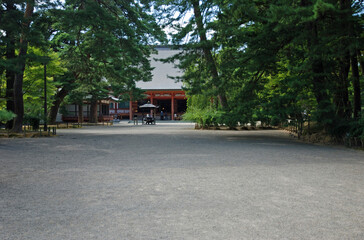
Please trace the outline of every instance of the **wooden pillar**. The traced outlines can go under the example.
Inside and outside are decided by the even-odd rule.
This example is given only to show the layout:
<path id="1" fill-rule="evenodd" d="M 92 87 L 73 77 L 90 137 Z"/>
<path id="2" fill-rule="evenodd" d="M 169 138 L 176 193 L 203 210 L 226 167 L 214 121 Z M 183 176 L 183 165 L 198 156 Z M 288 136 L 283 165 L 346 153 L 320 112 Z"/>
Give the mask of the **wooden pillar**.
<path id="1" fill-rule="evenodd" d="M 100 99 L 99 101 L 99 116 L 97 118 L 97 122 L 103 122 L 102 117 L 103 119 L 102 115 L 103 117 L 102 108 L 102 104 Z"/>
<path id="2" fill-rule="evenodd" d="M 176 120 L 174 119 L 175 107 L 175 103 L 174 94 L 171 94 L 171 120 Z"/>
<path id="3" fill-rule="evenodd" d="M 175 98 L 175 111 L 177 115 L 178 113 L 178 102 Z M 175 118 L 175 120 L 176 120 L 176 119 Z"/>
<path id="4" fill-rule="evenodd" d="M 150 103 L 153 104 L 154 104 L 154 94 L 150 93 Z"/>
<path id="5" fill-rule="evenodd" d="M 154 104 L 154 97 L 153 93 L 150 93 L 150 103 L 153 104 Z M 150 112 L 150 116 L 153 117 L 155 116 L 155 109 L 151 109 Z"/>
<path id="6" fill-rule="evenodd" d="M 133 120 L 133 109 L 132 105 L 133 105 L 131 98 L 130 97 L 129 106 L 129 120 Z"/>

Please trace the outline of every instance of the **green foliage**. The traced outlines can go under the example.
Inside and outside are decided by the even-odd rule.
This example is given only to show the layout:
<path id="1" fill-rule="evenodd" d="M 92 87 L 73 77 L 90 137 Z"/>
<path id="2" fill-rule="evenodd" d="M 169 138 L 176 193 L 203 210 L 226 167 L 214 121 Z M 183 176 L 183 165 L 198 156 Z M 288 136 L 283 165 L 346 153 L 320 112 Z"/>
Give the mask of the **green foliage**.
<path id="1" fill-rule="evenodd" d="M 6 122 L 12 120 L 16 115 L 13 113 L 4 109 L 0 109 L 0 123 Z"/>
<path id="2" fill-rule="evenodd" d="M 224 112 L 213 109 L 209 108 L 205 108 L 201 109 L 201 108 L 190 107 L 187 112 L 183 115 L 183 119 L 185 120 L 192 121 L 197 123 L 202 127 L 218 126 L 218 125 L 221 121 L 221 120 L 223 113 Z"/>
<path id="3" fill-rule="evenodd" d="M 228 106 L 212 124 L 223 124 L 230 126 L 260 121 L 265 125 L 282 125 L 289 121 L 298 125 L 301 132 L 304 122 L 312 121 L 322 130 L 335 136 L 341 136 L 347 133 L 361 132 L 362 120 L 354 119 L 352 103 L 363 98 L 360 94 L 360 86 L 352 83 L 353 65 L 362 66 L 364 43 L 360 36 L 363 36 L 363 6 L 357 1 L 324 1 L 320 0 L 310 1 L 201 1 L 200 5 L 205 26 L 205 31 L 209 33 L 209 38 L 203 42 L 196 30 L 197 19 L 191 18 L 186 21 L 187 25 L 176 27 L 177 33 L 173 35 L 173 41 L 182 45 L 183 52 L 175 57 L 179 62 L 179 66 L 185 70 L 183 80 L 187 91 L 192 97 L 199 96 L 200 101 L 191 101 L 188 106 L 187 115 L 191 120 L 195 120 L 201 124 L 209 124 L 217 105 L 213 104 L 220 94 L 226 94 Z M 194 1 L 163 1 L 165 12 L 178 9 L 180 14 L 168 13 L 178 18 L 191 8 Z M 203 56 L 206 45 L 210 48 L 219 74 L 219 82 L 214 81 L 208 70 L 209 63 Z M 183 7 L 183 12 L 177 8 L 178 4 Z M 355 61 L 357 55 L 361 64 Z M 184 36 L 190 35 L 187 42 Z"/>
<path id="4" fill-rule="evenodd" d="M 117 95 L 140 97 L 142 93 L 135 86 L 135 81 L 147 81 L 151 79 L 151 68 L 148 58 L 152 51 L 152 44 L 165 43 L 165 37 L 151 12 L 152 4 L 160 25 L 174 30 L 170 42 L 182 49 L 180 53 L 166 61 L 173 61 L 185 71 L 182 80 L 190 97 L 185 118 L 206 126 L 223 124 L 232 127 L 260 121 L 265 125 L 280 125 L 290 121 L 302 126 L 304 122 L 314 121 L 318 127 L 335 136 L 351 135 L 361 137 L 363 126 L 361 103 L 363 98 L 363 56 L 364 42 L 362 1 L 342 1 L 324 0 L 302 1 L 251 1 L 247 0 L 233 1 L 211 0 L 207 1 L 183 0 L 128 1 L 124 0 L 107 1 L 79 0 L 65 1 L 62 7 L 54 5 L 52 1 L 35 2 L 36 6 L 29 28 L 25 29 L 24 8 L 33 1 L 4 1 L 0 6 L 0 44 L 1 108 L 5 108 L 5 91 L 7 78 L 22 72 L 19 66 L 26 60 L 24 83 L 25 112 L 27 118 L 42 118 L 42 57 L 48 56 L 53 59 L 48 65 L 47 91 L 49 103 L 60 89 L 66 89 L 68 93 L 67 102 L 79 103 L 86 99 L 101 99 L 107 97 L 110 88 Z M 31 47 L 26 55 L 18 57 L 22 36 L 29 36 L 26 40 Z M 352 66 L 356 66 L 360 69 L 355 74 Z M 57 53 L 49 51 L 49 44 Z"/>
<path id="5" fill-rule="evenodd" d="M 352 137 L 359 138 L 364 138 L 364 118 L 360 118 L 356 120 L 347 120 L 345 121 L 341 119 L 336 119 L 335 124 L 333 128 L 328 131 L 331 135 L 339 138 L 343 137 L 354 138 Z"/>
<path id="6" fill-rule="evenodd" d="M 147 81 L 151 79 L 151 68 L 148 59 L 152 49 L 151 44 L 158 40 L 163 41 L 163 35 L 161 30 L 149 13 L 148 4 L 143 5 L 130 1 L 119 0 L 99 3 L 91 0 L 77 1 L 67 1 L 64 9 L 53 11 L 53 16 L 58 19 L 53 26 L 58 29 L 53 42 L 59 49 L 62 57 L 67 63 L 67 67 L 73 74 L 75 83 L 72 87 L 74 102 L 78 102 L 88 95 L 92 95 L 96 99 L 105 98 L 104 89 L 111 87 L 115 95 L 134 92 L 136 81 Z"/>
<path id="7" fill-rule="evenodd" d="M 56 78 L 63 75 L 67 70 L 63 67 L 65 63 L 61 61 L 58 54 L 50 50 L 46 52 L 36 48 L 30 48 L 29 53 L 33 58 L 28 60 L 26 68 L 24 72 L 24 79 L 23 90 L 25 122 L 29 122 L 30 119 L 44 119 L 44 65 L 42 61 L 46 55 L 48 58 L 46 69 L 47 69 L 47 102 L 48 110 L 50 109 L 52 102 L 53 95 L 56 93 L 58 83 L 56 82 Z"/>
<path id="8" fill-rule="evenodd" d="M 213 107 L 213 104 L 209 98 L 203 95 L 195 95 L 188 98 L 187 103 L 188 107 L 187 112 L 183 115 L 183 119 L 185 120 L 192 121 L 198 123 L 201 127 L 218 126 L 218 125 L 221 121 L 222 115 L 225 113 L 222 111 L 220 111 Z"/>
<path id="9" fill-rule="evenodd" d="M 225 112 L 221 117 L 219 120 L 220 120 L 220 124 L 224 124 L 229 127 L 232 128 L 236 126 L 241 118 L 239 114 L 234 112 L 225 113 L 227 112 Z"/>
<path id="10" fill-rule="evenodd" d="M 218 60 L 215 49 L 216 43 L 216 39 L 210 37 L 210 32 L 213 31 L 213 24 L 217 14 L 215 1 L 178 0 L 155 0 L 156 15 L 161 23 L 171 29 L 175 30 L 175 34 L 171 34 L 171 43 L 183 51 L 166 61 L 174 61 L 178 67 L 186 71 L 181 80 L 185 81 L 186 89 L 191 95 L 202 94 L 211 97 L 216 97 L 216 101 L 224 111 L 229 109 L 226 98 L 226 91 L 224 81 L 218 71 Z"/>
<path id="11" fill-rule="evenodd" d="M 364 138 L 364 119 L 362 116 L 361 118 L 357 120 L 352 122 L 350 127 L 349 132 L 350 136 Z"/>
<path id="12" fill-rule="evenodd" d="M 14 111 L 17 115 L 13 124 L 7 124 L 8 127 L 12 127 L 12 131 L 18 132 L 22 131 L 22 125 L 24 117 L 24 100 L 23 98 L 25 90 L 29 92 L 29 89 L 23 89 L 23 86 L 27 87 L 24 78 L 24 71 L 29 67 L 32 62 L 43 62 L 44 55 L 40 56 L 35 53 L 27 50 L 31 48 L 41 49 L 44 51 L 49 48 L 48 40 L 53 34 L 53 29 L 50 29 L 50 23 L 49 10 L 58 7 L 59 2 L 46 0 L 44 1 L 26 1 L 18 0 L 14 1 L 8 0 L 3 0 L 0 5 L 0 77 L 5 73 L 5 79 L 0 79 L 6 83 L 5 101 L 7 102 L 7 109 Z M 27 72 L 29 76 L 33 72 L 32 70 Z M 33 90 L 37 87 L 31 87 Z"/>

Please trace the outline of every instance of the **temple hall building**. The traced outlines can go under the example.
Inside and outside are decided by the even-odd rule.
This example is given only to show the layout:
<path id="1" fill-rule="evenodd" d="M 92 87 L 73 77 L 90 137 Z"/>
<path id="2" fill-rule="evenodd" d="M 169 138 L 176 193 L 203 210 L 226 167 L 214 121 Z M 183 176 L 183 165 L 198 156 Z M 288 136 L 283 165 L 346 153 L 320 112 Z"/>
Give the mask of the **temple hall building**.
<path id="1" fill-rule="evenodd" d="M 110 95 L 108 99 L 99 100 L 98 111 L 99 121 L 108 121 L 116 118 L 121 119 L 127 119 L 131 120 L 135 117 L 141 118 L 146 112 L 138 107 L 148 102 L 157 106 L 157 107 L 152 113 L 157 120 L 180 120 L 187 108 L 187 102 L 185 93 L 182 89 L 182 83 L 168 77 L 168 76 L 177 77 L 182 75 L 182 71 L 179 69 L 174 67 L 174 63 L 166 63 L 156 60 L 159 59 L 164 59 L 172 56 L 178 53 L 180 50 L 174 50 L 167 46 L 156 46 L 157 53 L 151 55 L 151 65 L 154 69 L 152 71 L 152 80 L 148 82 L 137 82 L 136 86 L 144 91 L 145 95 L 144 99 L 137 101 L 132 99 L 127 102 L 121 102 L 114 96 Z M 62 115 L 62 120 L 66 122 L 74 122 L 79 121 L 77 117 L 80 108 L 76 105 L 66 105 L 67 114 Z M 86 100 L 83 105 L 83 121 L 88 121 L 89 115 L 89 105 Z"/>
<path id="2" fill-rule="evenodd" d="M 182 83 L 168 77 L 168 76 L 177 77 L 182 75 L 181 70 L 175 68 L 173 63 L 164 63 L 155 59 L 165 59 L 179 53 L 179 50 L 173 50 L 169 47 L 157 47 L 156 49 L 159 53 L 151 55 L 151 65 L 154 69 L 152 72 L 153 77 L 151 82 L 137 82 L 135 86 L 145 91 L 146 97 L 143 101 L 135 102 L 130 101 L 130 114 L 129 118 L 132 119 L 133 116 L 138 108 L 136 107 L 148 102 L 159 107 L 155 111 L 155 115 L 157 119 L 178 120 L 180 119 L 182 114 L 186 112 L 186 97 L 185 93 L 182 89 Z"/>

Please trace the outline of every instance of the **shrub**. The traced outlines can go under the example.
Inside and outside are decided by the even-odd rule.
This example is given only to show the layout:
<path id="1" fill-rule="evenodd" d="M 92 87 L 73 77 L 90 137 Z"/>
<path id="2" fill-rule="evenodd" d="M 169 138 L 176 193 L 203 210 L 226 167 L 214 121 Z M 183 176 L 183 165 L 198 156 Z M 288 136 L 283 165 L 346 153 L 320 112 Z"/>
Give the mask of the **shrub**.
<path id="1" fill-rule="evenodd" d="M 231 113 L 224 113 L 221 117 L 221 123 L 223 123 L 224 124 L 230 128 L 236 127 L 239 121 L 239 119 L 238 115 L 230 112 Z"/>
<path id="2" fill-rule="evenodd" d="M 223 112 L 209 108 L 203 109 L 192 107 L 191 106 L 183 116 L 183 119 L 195 122 L 202 127 L 205 127 L 216 126 L 220 123 Z"/>
<path id="3" fill-rule="evenodd" d="M 281 122 L 282 121 L 278 118 L 280 117 L 274 116 L 271 118 L 270 124 L 273 126 L 279 126 L 279 125 Z"/>
<path id="4" fill-rule="evenodd" d="M 0 110 L 0 122 L 6 122 L 11 120 L 16 117 L 16 113 L 15 115 L 13 112 L 5 110 Z"/>
<path id="5" fill-rule="evenodd" d="M 356 121 L 353 121 L 350 125 L 350 127 L 349 132 L 351 137 L 357 137 L 364 138 L 364 117 L 361 118 Z"/>

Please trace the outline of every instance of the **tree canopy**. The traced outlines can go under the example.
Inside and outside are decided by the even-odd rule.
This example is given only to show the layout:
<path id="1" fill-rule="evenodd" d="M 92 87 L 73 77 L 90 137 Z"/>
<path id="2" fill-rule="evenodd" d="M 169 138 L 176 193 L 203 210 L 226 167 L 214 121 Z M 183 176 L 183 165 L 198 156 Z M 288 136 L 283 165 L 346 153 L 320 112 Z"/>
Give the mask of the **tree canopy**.
<path id="1" fill-rule="evenodd" d="M 309 120 L 314 121 L 321 129 L 336 136 L 350 133 L 357 129 L 364 129 L 362 117 L 363 87 L 363 2 L 346 0 L 334 1 L 330 0 L 264 1 L 229 1 L 219 0 L 201 1 L 187 0 L 166 1 L 160 0 L 156 5 L 160 16 L 171 16 L 169 23 L 173 25 L 175 31 L 171 40 L 185 51 L 174 58 L 179 60 L 179 66 L 185 70 L 183 78 L 187 91 L 191 97 L 186 117 L 197 121 L 211 123 L 205 119 L 214 119 L 213 124 L 225 124 L 231 126 L 259 121 L 266 125 L 281 124 L 291 121 L 301 124 Z M 181 26 L 181 14 L 171 13 L 171 9 L 189 16 Z M 218 105 L 214 100 L 220 96 L 226 97 L 226 103 Z M 212 71 L 215 67 L 217 74 Z"/>
<path id="2" fill-rule="evenodd" d="M 348 135 L 364 136 L 363 115 L 364 41 L 363 0 L 296 0 L 292 1 L 232 0 L 159 0 L 147 1 L 105 0 L 27 1 L 11 1 L 3 0 L 0 6 L 0 44 L 1 108 L 16 114 L 15 122 L 9 121 L 7 126 L 15 131 L 20 131 L 24 116 L 32 112 L 23 104 L 33 106 L 39 105 L 40 73 L 41 64 L 50 64 L 49 92 L 52 103 L 51 119 L 54 119 L 59 106 L 65 97 L 76 103 L 81 102 L 87 95 L 95 106 L 96 101 L 112 91 L 117 95 L 136 95 L 140 93 L 135 86 L 135 81 L 148 81 L 151 77 L 151 68 L 148 58 L 153 50 L 153 45 L 167 42 L 162 29 L 167 29 L 170 34 L 170 44 L 181 50 L 179 54 L 165 60 L 176 63 L 185 72 L 181 79 L 189 96 L 186 117 L 200 122 L 204 125 L 227 125 L 231 127 L 261 121 L 263 125 L 283 125 L 291 121 L 302 128 L 305 122 L 313 122 L 317 128 L 338 137 Z M 47 56 L 51 56 L 51 62 L 44 62 Z"/>
<path id="3" fill-rule="evenodd" d="M 63 2 L 51 1 L 18 1 L 4 1 L 1 5 L 1 37 L 0 41 L 1 57 L 0 65 L 2 86 L 2 96 L 6 103 L 7 110 L 16 113 L 15 120 L 8 123 L 8 127 L 15 131 L 21 131 L 24 117 L 24 109 L 26 115 L 32 114 L 28 107 L 24 108 L 24 98 L 29 106 L 36 106 L 35 102 L 41 98 L 39 94 L 41 79 L 35 63 L 53 65 L 52 61 L 61 61 L 65 71 L 48 72 L 54 77 L 48 90 L 53 100 L 51 107 L 51 119 L 54 118 L 60 104 L 66 95 L 75 96 L 74 101 L 82 101 L 82 97 L 90 95 L 94 101 L 107 95 L 111 87 L 115 94 L 131 94 L 135 89 L 135 81 L 147 81 L 151 79 L 151 68 L 148 59 L 154 43 L 164 41 L 164 34 L 152 15 L 148 1 L 133 1 L 117 0 L 113 1 L 69 0 Z M 45 63 L 44 57 L 52 52 L 56 52 L 57 58 Z M 36 50 L 31 51 L 29 47 Z"/>

